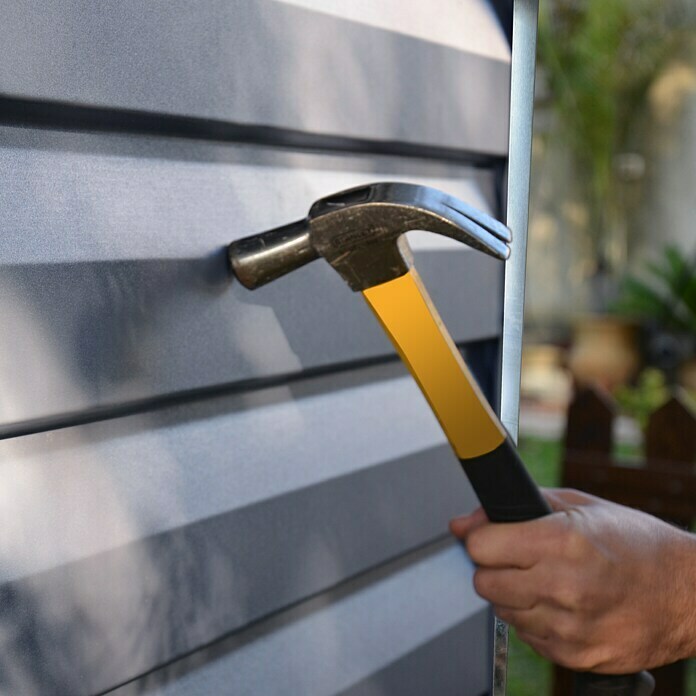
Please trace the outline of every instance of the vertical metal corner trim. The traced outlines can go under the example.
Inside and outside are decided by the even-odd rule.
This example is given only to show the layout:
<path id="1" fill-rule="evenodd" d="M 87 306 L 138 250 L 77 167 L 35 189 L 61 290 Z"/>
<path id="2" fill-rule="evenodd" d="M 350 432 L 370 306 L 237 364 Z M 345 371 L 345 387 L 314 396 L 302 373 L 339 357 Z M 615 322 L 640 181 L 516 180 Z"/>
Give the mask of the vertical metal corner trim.
<path id="1" fill-rule="evenodd" d="M 538 0 L 514 0 L 513 16 L 508 174 L 507 179 L 507 207 L 506 222 L 513 232 L 512 255 L 505 268 L 501 381 L 501 420 L 515 443 L 518 436 L 520 381 L 529 202 L 537 28 L 538 16 Z M 494 637 L 493 696 L 506 696 L 508 626 L 496 619 Z"/>

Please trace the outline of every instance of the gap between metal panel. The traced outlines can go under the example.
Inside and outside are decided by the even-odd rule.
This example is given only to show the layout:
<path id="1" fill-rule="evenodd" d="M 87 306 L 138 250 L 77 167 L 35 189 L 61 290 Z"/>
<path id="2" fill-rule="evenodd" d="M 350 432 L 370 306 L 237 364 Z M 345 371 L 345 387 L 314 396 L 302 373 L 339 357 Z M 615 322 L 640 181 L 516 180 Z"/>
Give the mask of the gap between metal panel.
<path id="1" fill-rule="evenodd" d="M 396 354 L 390 354 L 311 368 L 292 373 L 283 373 L 190 389 L 126 402 L 95 407 L 85 411 L 72 411 L 40 418 L 17 422 L 0 426 L 0 440 L 30 435 L 48 431 L 88 424 L 219 397 L 231 396 L 247 392 L 288 385 L 331 375 L 336 375 L 373 366 L 400 361 Z M 470 350 L 497 340 L 499 336 L 492 336 L 470 341 L 456 343 L 460 350 Z M 486 391 L 485 383 L 482 387 Z"/>
<path id="2" fill-rule="evenodd" d="M 457 544 L 448 533 L 429 540 L 398 555 L 387 558 L 381 563 L 341 580 L 338 584 L 324 588 L 316 592 L 275 610 L 193 649 L 155 666 L 143 673 L 95 694 L 97 696 L 108 694 L 194 656 L 210 650 L 211 654 L 187 668 L 184 666 L 176 676 L 180 677 L 193 669 L 199 668 L 232 648 L 224 645 L 227 641 L 235 641 L 239 645 L 258 639 L 302 617 L 322 609 L 326 606 L 400 572 L 407 567 L 425 559 L 434 556 L 448 547 Z"/>
<path id="3" fill-rule="evenodd" d="M 339 135 L 321 134 L 269 126 L 246 124 L 218 120 L 134 110 L 116 109 L 79 105 L 56 101 L 46 101 L 4 96 L 0 96 L 0 124 L 4 125 L 79 132 L 92 132 L 170 137 L 272 147 L 314 152 L 395 156 L 455 163 L 486 169 L 501 169 L 505 164 L 507 157 L 454 148 L 401 141 L 388 141 L 347 137 Z"/>
<path id="4" fill-rule="evenodd" d="M 501 26 L 506 36 L 509 45 L 512 45 L 513 11 L 513 0 L 489 0 L 497 16 Z"/>

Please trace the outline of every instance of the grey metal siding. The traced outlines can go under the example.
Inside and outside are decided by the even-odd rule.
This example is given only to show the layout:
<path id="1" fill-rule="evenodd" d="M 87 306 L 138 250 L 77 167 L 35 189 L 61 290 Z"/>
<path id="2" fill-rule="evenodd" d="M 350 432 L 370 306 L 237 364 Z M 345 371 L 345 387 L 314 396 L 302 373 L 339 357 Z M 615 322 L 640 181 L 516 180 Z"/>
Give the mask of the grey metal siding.
<path id="1" fill-rule="evenodd" d="M 104 0 L 98 3 L 64 0 L 37 4 L 29 0 L 16 0 L 5 7 L 0 32 L 0 92 L 12 96 L 166 114 L 351 137 L 444 145 L 486 153 L 505 154 L 507 150 L 509 59 L 499 48 L 488 55 L 466 49 L 467 39 L 481 28 L 461 26 L 458 48 L 271 0 L 202 0 L 192 3 L 181 0 Z M 502 31 L 490 22 L 485 28 L 493 45 L 500 46 Z"/>
<path id="2" fill-rule="evenodd" d="M 476 501 L 424 400 L 364 304 L 327 266 L 317 263 L 252 294 L 229 279 L 223 251 L 230 240 L 304 216 L 312 200 L 345 187 L 384 179 L 433 184 L 495 214 L 507 138 L 509 63 L 491 10 L 482 0 L 439 0 L 440 9 L 477 17 L 459 33 L 441 23 L 423 28 L 382 8 L 341 13 L 333 0 L 317 12 L 317 0 L 220 2 L 83 3 L 63 0 L 37 6 L 21 0 L 8 7 L 0 31 L 0 419 L 0 693 L 73 695 L 116 691 L 122 694 L 417 694 L 429 684 L 437 695 L 486 693 L 490 677 L 490 611 L 473 593 L 466 553 L 446 538 L 448 517 L 472 508 Z M 502 268 L 488 258 L 419 232 L 411 234 L 418 268 L 455 339 L 470 356 L 489 395 L 495 391 L 502 308 Z M 172 138 L 171 117 L 186 125 Z M 144 133 L 136 113 L 152 116 Z"/>
<path id="3" fill-rule="evenodd" d="M 150 696 L 178 696 L 217 693 L 248 695 L 311 696 L 328 693 L 367 694 L 431 693 L 446 696 L 464 693 L 479 696 L 488 689 L 487 648 L 480 639 L 486 628 L 484 604 L 471 590 L 471 566 L 461 548 L 449 542 L 413 554 L 348 583 L 344 588 L 310 601 L 196 655 L 114 692 L 120 696 L 143 694 Z M 465 673 L 452 667 L 464 654 L 474 664 Z M 443 651 L 428 655 L 428 648 L 441 639 L 446 640 Z M 406 690 L 382 691 L 382 686 L 401 687 L 410 683 Z M 446 664 L 441 672 L 436 671 L 440 660 Z M 384 641 L 384 630 L 389 630 L 389 640 Z M 421 692 L 414 690 L 419 685 L 427 687 Z M 458 655 L 456 649 L 469 650 Z"/>
<path id="4" fill-rule="evenodd" d="M 192 650 L 279 609 L 338 584 L 356 574 L 443 536 L 448 517 L 472 506 L 475 500 L 433 417 L 414 384 L 397 362 L 234 396 L 206 400 L 169 409 L 0 442 L 4 503 L 2 507 L 3 557 L 12 559 L 0 577 L 4 624 L 13 628 L 3 644 L 0 681 L 10 693 L 21 688 L 11 680 L 20 665 L 28 664 L 21 676 L 44 689 L 50 683 L 61 693 L 94 693 Z M 55 673 L 56 663 L 73 667 Z M 28 642 L 36 646 L 28 656 L 24 652 Z M 388 429 L 381 414 L 391 412 Z"/>
<path id="5" fill-rule="evenodd" d="M 312 200 L 345 187 L 387 178 L 433 184 L 490 210 L 494 175 L 460 166 L 386 158 L 337 157 L 143 138 L 136 140 L 8 128 L 0 129 L 0 167 L 8 176 L 0 192 L 4 220 L 0 248 L 0 329 L 4 334 L 0 373 L 6 397 L 0 405 L 0 431 L 16 433 L 31 421 L 146 399 L 163 394 L 298 372 L 392 353 L 390 346 L 362 300 L 347 292 L 340 278 L 324 264 L 314 264 L 253 294 L 229 280 L 224 247 L 230 240 L 304 216 Z M 420 269 L 457 342 L 493 337 L 499 333 L 501 265 L 450 242 L 416 238 Z M 451 290 L 463 275 L 476 291 L 476 301 L 463 303 Z"/>

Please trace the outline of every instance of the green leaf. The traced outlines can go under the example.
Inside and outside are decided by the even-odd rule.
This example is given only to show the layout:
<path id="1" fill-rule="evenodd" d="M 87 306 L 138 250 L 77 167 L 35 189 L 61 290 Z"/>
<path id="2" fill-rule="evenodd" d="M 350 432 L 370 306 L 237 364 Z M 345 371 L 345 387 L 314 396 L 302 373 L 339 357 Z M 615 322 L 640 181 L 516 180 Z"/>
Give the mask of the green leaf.
<path id="1" fill-rule="evenodd" d="M 644 264 L 644 279 L 628 275 L 624 280 L 619 298 L 613 310 L 639 318 L 655 321 L 666 329 L 696 334 L 696 257 L 692 262 L 678 247 L 666 246 L 658 260 Z"/>

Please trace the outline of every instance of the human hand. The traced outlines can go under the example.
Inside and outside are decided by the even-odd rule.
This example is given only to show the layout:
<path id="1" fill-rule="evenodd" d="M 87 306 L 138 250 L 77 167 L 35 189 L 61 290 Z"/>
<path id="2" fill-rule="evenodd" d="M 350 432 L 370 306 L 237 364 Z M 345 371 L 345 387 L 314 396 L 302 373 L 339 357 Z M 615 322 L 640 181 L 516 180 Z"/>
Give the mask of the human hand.
<path id="1" fill-rule="evenodd" d="M 573 490 L 545 490 L 544 494 L 555 513 L 526 523 L 491 524 L 481 509 L 450 522 L 451 532 L 465 543 L 469 554 L 478 567 L 473 580 L 477 593 L 492 603 L 498 617 L 515 628 L 519 637 L 543 656 L 556 663 L 575 670 L 614 674 L 632 673 L 696 654 L 696 538 L 647 514 Z"/>

